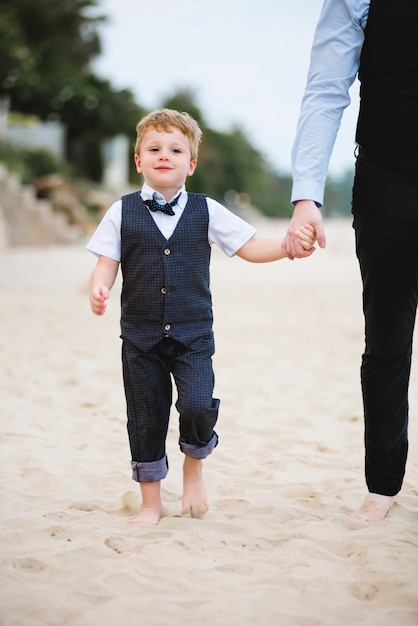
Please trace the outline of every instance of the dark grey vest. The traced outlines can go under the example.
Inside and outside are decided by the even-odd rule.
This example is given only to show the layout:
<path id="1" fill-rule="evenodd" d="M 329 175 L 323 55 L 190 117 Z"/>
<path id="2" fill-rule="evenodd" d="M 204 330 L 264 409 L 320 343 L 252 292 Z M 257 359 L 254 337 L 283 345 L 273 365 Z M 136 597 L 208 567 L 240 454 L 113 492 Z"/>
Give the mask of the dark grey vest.
<path id="1" fill-rule="evenodd" d="M 140 195 L 136 192 L 122 197 L 121 244 L 121 267 L 123 280 L 121 298 L 121 336 L 143 350 L 148 350 L 166 335 L 188 346 L 201 336 L 211 334 L 213 320 L 210 287 L 210 264 L 211 248 L 208 241 L 209 216 L 205 195 L 188 193 L 188 202 L 172 236 L 167 240 L 157 227 Z"/>
<path id="2" fill-rule="evenodd" d="M 375 158 L 404 174 L 418 176 L 418 0 L 371 0 L 363 47 L 360 60 L 359 77 L 361 83 L 360 94 L 360 108 L 356 136 L 356 142 Z"/>

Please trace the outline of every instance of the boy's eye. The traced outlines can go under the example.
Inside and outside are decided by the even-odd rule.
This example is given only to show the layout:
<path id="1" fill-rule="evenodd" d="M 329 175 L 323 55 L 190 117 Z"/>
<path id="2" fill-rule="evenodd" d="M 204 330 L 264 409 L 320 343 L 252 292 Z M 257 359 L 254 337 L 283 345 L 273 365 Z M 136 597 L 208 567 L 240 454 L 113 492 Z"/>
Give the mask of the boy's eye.
<path id="1" fill-rule="evenodd" d="M 154 147 L 153 147 L 149 149 L 151 150 L 149 151 L 154 152 L 158 152 L 158 148 Z"/>
<path id="2" fill-rule="evenodd" d="M 181 153 L 181 150 L 177 148 L 174 148 L 173 151 L 175 153 Z"/>

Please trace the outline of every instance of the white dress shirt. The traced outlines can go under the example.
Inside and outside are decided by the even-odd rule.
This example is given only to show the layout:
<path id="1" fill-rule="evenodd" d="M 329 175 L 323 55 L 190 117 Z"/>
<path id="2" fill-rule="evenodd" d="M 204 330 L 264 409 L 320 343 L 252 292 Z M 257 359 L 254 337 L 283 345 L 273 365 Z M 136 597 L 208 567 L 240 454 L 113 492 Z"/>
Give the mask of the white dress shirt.
<path id="1" fill-rule="evenodd" d="M 292 202 L 299 200 L 314 200 L 319 206 L 323 204 L 324 192 L 329 163 L 344 110 L 350 103 L 349 89 L 357 76 L 369 8 L 371 0 L 325 0 L 315 33 L 311 54 L 310 66 L 294 143 L 292 150 L 292 171 L 293 177 Z M 394 19 L 396 19 L 396 8 L 394 8 Z"/>

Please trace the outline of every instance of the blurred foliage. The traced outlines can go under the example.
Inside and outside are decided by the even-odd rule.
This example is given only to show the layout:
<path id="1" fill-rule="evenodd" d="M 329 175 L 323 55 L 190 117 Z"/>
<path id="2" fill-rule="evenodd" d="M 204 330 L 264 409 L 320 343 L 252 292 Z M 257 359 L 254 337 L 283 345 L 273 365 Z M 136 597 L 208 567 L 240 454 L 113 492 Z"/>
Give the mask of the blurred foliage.
<path id="1" fill-rule="evenodd" d="M 6 164 L 9 171 L 16 173 L 23 184 L 29 184 L 46 175 L 60 173 L 67 178 L 72 178 L 74 175 L 73 167 L 67 162 L 57 158 L 49 151 L 45 149 L 26 149 L 14 146 L 8 142 L 0 141 L 0 161 Z"/>
<path id="2" fill-rule="evenodd" d="M 354 178 L 354 168 L 352 169 L 348 169 L 340 178 L 336 179 L 329 177 L 327 183 L 325 191 L 323 212 L 325 216 L 351 216 L 352 187 Z"/>
<path id="3" fill-rule="evenodd" d="M 8 96 L 12 111 L 35 115 L 41 119 L 60 121 L 67 129 L 67 157 L 82 175 L 99 181 L 102 170 L 101 144 L 103 139 L 119 133 L 126 134 L 131 132 L 144 110 L 135 101 L 132 92 L 128 90 L 115 90 L 108 81 L 94 75 L 89 64 L 102 51 L 96 27 L 106 18 L 93 15 L 98 0 L 13 0 L 2 0 L 0 6 L 0 96 Z"/>
<path id="4" fill-rule="evenodd" d="M 136 123 L 147 111 L 135 101 L 133 94 L 129 89 L 115 90 L 108 80 L 96 76 L 91 69 L 91 61 L 101 53 L 101 44 L 97 28 L 107 18 L 97 14 L 99 0 L 0 0 L 0 97 L 8 96 L 11 111 L 62 123 L 66 130 L 66 157 L 76 176 L 95 181 L 101 181 L 103 169 L 103 139 L 120 134 L 129 137 L 130 182 L 138 185 L 138 176 L 133 165 L 133 151 Z M 293 212 L 290 202 L 291 176 L 278 174 L 265 159 L 250 143 L 243 129 L 237 126 L 226 132 L 219 132 L 208 126 L 191 90 L 181 89 L 161 102 L 162 106 L 189 112 L 202 127 L 203 134 L 197 171 L 188 181 L 190 191 L 200 191 L 223 202 L 237 194 L 268 216 L 289 216 Z M 54 167 L 54 171 L 63 171 L 65 165 L 48 158 L 43 151 L 23 150 L 21 167 L 24 171 L 24 179 L 47 173 Z M 336 183 L 327 190 L 329 201 L 326 205 L 335 208 L 335 212 L 344 212 L 347 205 L 346 188 Z M 340 199 L 342 188 L 346 194 L 345 200 Z"/>
<path id="5" fill-rule="evenodd" d="M 199 124 L 203 132 L 202 140 L 199 150 L 198 166 L 194 174 L 187 182 L 187 187 L 190 191 L 203 192 L 209 196 L 225 203 L 227 195 L 232 198 L 234 194 L 245 194 L 252 205 L 268 216 L 285 216 L 291 214 L 292 208 L 289 201 L 291 184 L 290 177 L 279 176 L 255 148 L 251 145 L 242 129 L 237 126 L 226 132 L 220 132 L 208 127 L 203 113 L 197 105 L 194 92 L 190 89 L 180 89 L 162 102 L 160 106 L 188 112 Z"/>

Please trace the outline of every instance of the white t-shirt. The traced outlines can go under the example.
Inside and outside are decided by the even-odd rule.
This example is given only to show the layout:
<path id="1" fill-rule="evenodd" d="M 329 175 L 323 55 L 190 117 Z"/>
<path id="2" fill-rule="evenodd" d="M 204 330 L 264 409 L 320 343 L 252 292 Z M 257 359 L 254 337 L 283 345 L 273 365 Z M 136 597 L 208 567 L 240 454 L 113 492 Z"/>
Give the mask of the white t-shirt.
<path id="1" fill-rule="evenodd" d="M 209 216 L 208 241 L 211 246 L 214 242 L 227 256 L 232 256 L 248 241 L 257 233 L 256 229 L 241 218 L 233 213 L 217 201 L 207 197 L 208 212 Z M 105 256 L 119 262 L 121 258 L 121 220 L 122 200 L 117 200 L 108 210 L 87 245 L 87 249 L 97 256 Z M 166 239 L 170 238 L 186 206 L 188 196 L 184 185 L 175 195 L 181 194 L 174 209 L 175 215 L 171 216 L 165 214 L 160 211 L 150 212 L 158 228 Z M 165 203 L 165 199 L 157 192 L 145 183 L 141 190 L 141 196 L 143 200 L 150 199 L 154 196 L 157 202 Z"/>

